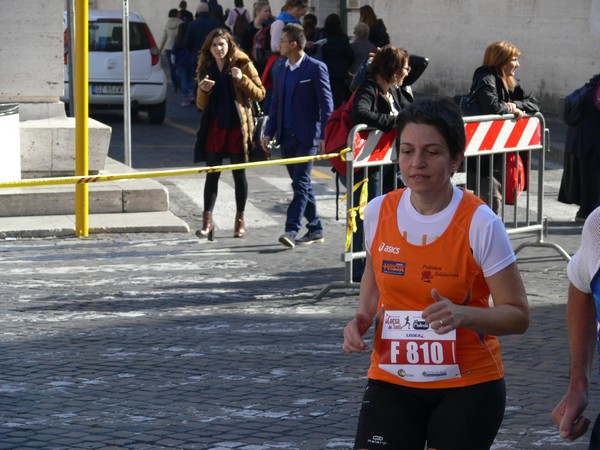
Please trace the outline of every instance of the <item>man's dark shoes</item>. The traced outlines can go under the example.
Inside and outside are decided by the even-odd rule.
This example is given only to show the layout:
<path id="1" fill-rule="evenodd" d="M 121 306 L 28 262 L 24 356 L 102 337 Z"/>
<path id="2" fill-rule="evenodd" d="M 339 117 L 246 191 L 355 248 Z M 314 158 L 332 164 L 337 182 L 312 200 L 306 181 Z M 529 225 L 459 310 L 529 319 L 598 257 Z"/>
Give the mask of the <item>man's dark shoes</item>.
<path id="1" fill-rule="evenodd" d="M 296 244 L 295 237 L 295 233 L 288 231 L 279 237 L 279 242 L 283 244 L 285 246 L 290 248 L 294 248 Z"/>
<path id="2" fill-rule="evenodd" d="M 307 245 L 312 244 L 318 242 L 324 242 L 324 236 L 322 230 L 317 230 L 310 232 L 306 233 L 303 237 L 295 240 L 295 245 Z"/>

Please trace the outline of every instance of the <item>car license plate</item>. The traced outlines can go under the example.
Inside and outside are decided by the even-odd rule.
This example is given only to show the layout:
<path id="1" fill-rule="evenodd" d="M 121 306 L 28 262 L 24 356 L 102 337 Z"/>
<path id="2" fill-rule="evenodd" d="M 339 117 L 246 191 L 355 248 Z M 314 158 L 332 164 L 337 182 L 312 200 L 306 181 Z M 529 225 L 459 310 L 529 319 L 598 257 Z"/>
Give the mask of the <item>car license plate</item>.
<path id="1" fill-rule="evenodd" d="M 123 95 L 123 85 L 110 85 L 98 84 L 96 85 L 92 85 L 92 94 L 97 95 Z"/>

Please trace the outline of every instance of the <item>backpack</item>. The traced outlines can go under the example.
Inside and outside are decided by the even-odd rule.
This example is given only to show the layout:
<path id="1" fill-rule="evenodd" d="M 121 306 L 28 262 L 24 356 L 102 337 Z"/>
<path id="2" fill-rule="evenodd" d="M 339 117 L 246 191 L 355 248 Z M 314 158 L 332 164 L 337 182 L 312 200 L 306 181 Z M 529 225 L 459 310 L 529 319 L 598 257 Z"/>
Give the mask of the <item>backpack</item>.
<path id="1" fill-rule="evenodd" d="M 253 39 L 252 58 L 259 68 L 264 68 L 268 59 L 272 55 L 271 47 L 271 40 L 270 25 L 265 25 L 261 30 L 257 31 Z"/>
<path id="2" fill-rule="evenodd" d="M 234 22 L 232 31 L 234 36 L 235 37 L 241 40 L 243 37 L 246 28 L 249 23 L 246 14 L 246 10 L 242 13 L 237 8 L 233 10 L 237 15 L 237 16 Z"/>
<path id="3" fill-rule="evenodd" d="M 351 114 L 354 98 L 358 89 L 356 89 L 351 96 L 349 100 L 333 111 L 327 120 L 325 125 L 324 136 L 324 153 L 330 153 L 337 152 L 347 147 L 347 143 L 350 132 L 354 125 L 351 118 Z M 339 157 L 330 159 L 329 160 L 335 170 L 340 176 L 345 177 L 347 173 L 347 163 Z"/>
<path id="4" fill-rule="evenodd" d="M 583 109 L 583 105 L 588 94 L 593 88 L 593 87 L 587 84 L 582 86 L 560 100 L 559 111 L 559 118 L 565 123 L 572 126 L 577 124 L 581 118 L 581 114 Z"/>

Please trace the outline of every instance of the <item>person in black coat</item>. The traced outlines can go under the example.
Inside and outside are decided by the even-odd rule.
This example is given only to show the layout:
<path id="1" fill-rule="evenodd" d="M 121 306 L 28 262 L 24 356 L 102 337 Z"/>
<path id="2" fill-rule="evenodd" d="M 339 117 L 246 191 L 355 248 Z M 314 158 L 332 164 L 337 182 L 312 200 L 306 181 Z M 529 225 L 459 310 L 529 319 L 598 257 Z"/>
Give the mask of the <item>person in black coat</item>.
<path id="1" fill-rule="evenodd" d="M 525 113 L 532 114 L 540 111 L 540 103 L 534 96 L 525 94 L 518 81 L 515 77 L 516 71 L 520 67 L 519 60 L 521 53 L 517 47 L 506 41 L 497 41 L 487 47 L 484 54 L 483 65 L 477 68 L 474 73 L 470 90 L 470 95 L 476 100 L 481 114 L 486 115 L 492 114 L 497 115 L 514 114 L 517 119 L 521 118 Z M 500 213 L 502 201 L 502 187 L 500 181 L 502 177 L 500 170 L 502 165 L 500 155 L 494 159 L 493 191 L 492 208 L 496 213 Z M 481 157 L 480 173 L 482 180 L 480 184 L 480 196 L 486 203 L 490 204 L 489 193 L 489 157 Z M 468 182 L 467 187 L 474 191 L 476 184 L 476 163 L 475 158 L 467 159 L 467 169 L 470 174 L 467 178 Z M 520 156 L 523 160 L 528 155 L 524 154 Z"/>
<path id="2" fill-rule="evenodd" d="M 408 64 L 409 54 L 406 50 L 392 45 L 386 45 L 376 53 L 369 67 L 367 76 L 356 89 L 352 106 L 351 119 L 354 124 L 364 124 L 388 133 L 394 129 L 397 114 L 412 102 L 413 98 L 410 89 L 401 87 L 405 78 L 411 70 Z M 355 174 L 355 180 L 359 180 L 368 175 L 368 200 L 393 190 L 396 173 L 392 165 L 385 165 L 382 170 L 372 169 L 365 173 L 363 169 Z M 357 230 L 353 236 L 353 252 L 360 252 L 363 248 L 363 222 L 357 215 L 356 220 Z M 353 268 L 352 279 L 357 282 L 361 279 L 364 268 L 364 258 L 353 261 Z M 359 202 L 359 190 L 357 190 L 353 199 L 355 207 Z M 346 181 L 343 177 L 342 182 Z"/>
<path id="3" fill-rule="evenodd" d="M 201 2 L 197 9 L 196 18 L 188 27 L 185 38 L 185 43 L 187 48 L 192 56 L 192 65 L 196 68 L 198 61 L 198 56 L 205 40 L 209 33 L 220 26 L 218 22 L 211 17 L 209 13 L 209 7 L 207 3 Z"/>
<path id="4" fill-rule="evenodd" d="M 352 121 L 356 124 L 362 123 L 389 133 L 394 127 L 396 114 L 413 100 L 409 91 L 400 89 L 402 82 L 410 70 L 408 63 L 408 52 L 392 45 L 382 47 L 380 51 L 376 53 L 369 67 L 367 76 L 357 88 L 352 109 Z"/>
<path id="5" fill-rule="evenodd" d="M 326 42 L 322 46 L 321 52 L 317 52 L 313 56 L 323 61 L 327 66 L 329 74 L 334 107 L 336 109 L 349 98 L 349 90 L 346 84 L 347 71 L 354 60 L 354 53 L 350 45 L 348 36 L 344 33 L 342 29 L 340 16 L 336 14 L 330 14 L 326 19 L 323 27 L 316 37 L 319 39 L 326 39 Z"/>
<path id="6" fill-rule="evenodd" d="M 520 65 L 518 60 L 521 54 L 518 48 L 505 41 L 498 41 L 487 47 L 483 60 L 483 65 L 476 69 L 473 76 L 470 92 L 474 95 L 482 114 L 514 114 L 519 118 L 526 113 L 532 114 L 540 111 L 539 101 L 533 95 L 526 95 L 515 77 L 516 72 Z"/>
<path id="7" fill-rule="evenodd" d="M 385 25 L 382 19 L 378 19 L 372 7 L 368 5 L 364 5 L 359 10 L 360 15 L 359 18 L 359 22 L 366 23 L 369 27 L 369 35 L 368 39 L 377 47 L 382 47 L 385 45 L 390 44 L 390 39 Z"/>
<path id="8" fill-rule="evenodd" d="M 596 74 L 586 84 L 589 88 L 583 103 L 580 118 L 577 123 L 568 126 L 564 151 L 564 166 L 558 198 L 559 203 L 575 204 L 580 206 L 575 218 L 576 222 L 584 222 L 590 213 L 594 210 L 596 206 L 600 206 L 600 135 L 598 131 L 600 127 L 600 97 L 600 84 L 600 74 Z"/>

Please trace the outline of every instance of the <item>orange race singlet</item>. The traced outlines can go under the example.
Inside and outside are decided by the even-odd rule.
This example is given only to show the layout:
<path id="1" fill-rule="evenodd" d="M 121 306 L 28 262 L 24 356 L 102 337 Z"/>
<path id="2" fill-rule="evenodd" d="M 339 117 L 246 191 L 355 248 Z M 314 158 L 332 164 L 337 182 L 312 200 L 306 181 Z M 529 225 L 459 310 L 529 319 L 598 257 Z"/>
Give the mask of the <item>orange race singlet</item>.
<path id="1" fill-rule="evenodd" d="M 444 335 L 437 335 L 419 315 L 432 302 L 431 289 L 436 288 L 441 295 L 455 303 L 484 308 L 489 308 L 489 290 L 480 268 L 473 257 L 469 242 L 469 230 L 474 211 L 483 203 L 476 196 L 465 192 L 454 216 L 446 230 L 431 243 L 421 246 L 411 244 L 400 234 L 397 219 L 397 210 L 404 188 L 388 193 L 382 201 L 378 223 L 370 252 L 380 295 L 369 378 L 405 386 L 420 388 L 446 388 L 466 386 L 501 379 L 504 373 L 498 339 L 493 336 L 482 336 L 469 329 L 461 328 Z"/>

